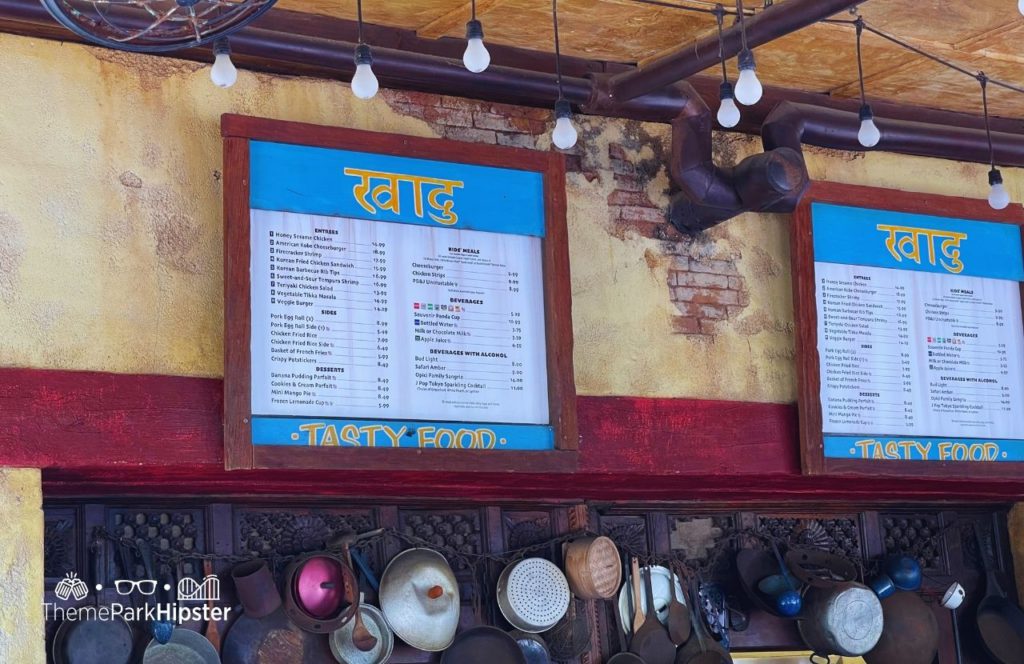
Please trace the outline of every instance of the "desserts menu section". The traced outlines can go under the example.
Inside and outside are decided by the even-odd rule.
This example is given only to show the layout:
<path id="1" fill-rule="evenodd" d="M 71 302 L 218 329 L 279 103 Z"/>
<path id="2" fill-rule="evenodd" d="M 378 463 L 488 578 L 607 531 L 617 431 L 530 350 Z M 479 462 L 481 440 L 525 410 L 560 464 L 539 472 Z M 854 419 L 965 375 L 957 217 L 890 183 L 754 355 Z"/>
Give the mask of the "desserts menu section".
<path id="1" fill-rule="evenodd" d="M 826 457 L 843 458 L 942 461 L 1024 461 L 1024 324 L 1021 311 L 1021 282 L 1024 277 L 1019 226 L 850 208 L 815 203 L 812 207 L 815 256 L 815 285 L 822 424 Z"/>
<path id="2" fill-rule="evenodd" d="M 335 417 L 381 420 L 443 421 L 546 425 L 549 421 L 540 237 L 254 209 L 251 213 L 252 411 L 256 416 Z"/>

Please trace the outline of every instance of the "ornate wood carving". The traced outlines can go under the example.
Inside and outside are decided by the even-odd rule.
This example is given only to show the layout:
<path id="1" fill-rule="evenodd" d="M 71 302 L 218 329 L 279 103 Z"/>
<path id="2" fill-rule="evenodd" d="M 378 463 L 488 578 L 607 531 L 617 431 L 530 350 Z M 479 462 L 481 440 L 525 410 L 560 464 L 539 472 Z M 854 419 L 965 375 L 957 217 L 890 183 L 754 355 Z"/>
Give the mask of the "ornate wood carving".
<path id="1" fill-rule="evenodd" d="M 766 534 L 786 541 L 795 546 L 819 549 L 853 558 L 863 558 L 863 553 L 860 540 L 859 520 L 854 516 L 846 517 L 842 516 L 831 518 L 800 518 L 763 516 L 758 518 L 758 529 Z"/>
<path id="2" fill-rule="evenodd" d="M 938 514 L 883 514 L 880 521 L 884 550 L 887 555 L 896 554 L 908 555 L 916 558 L 926 572 L 947 572 L 947 567 L 945 549 L 941 540 L 941 528 Z"/>

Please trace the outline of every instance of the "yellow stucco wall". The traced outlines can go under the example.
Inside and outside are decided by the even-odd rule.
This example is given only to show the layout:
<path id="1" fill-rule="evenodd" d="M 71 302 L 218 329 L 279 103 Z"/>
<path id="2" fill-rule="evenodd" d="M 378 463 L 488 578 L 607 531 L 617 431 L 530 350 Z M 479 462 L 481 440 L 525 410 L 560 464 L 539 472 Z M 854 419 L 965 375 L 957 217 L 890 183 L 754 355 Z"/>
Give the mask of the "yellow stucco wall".
<path id="1" fill-rule="evenodd" d="M 35 664 L 46 661 L 44 637 L 43 592 L 44 579 L 43 564 L 43 518 L 41 509 L 42 497 L 40 471 L 36 469 L 0 469 L 0 522 L 4 527 L 4 534 L 0 539 L 0 662 L 7 664 Z"/>
<path id="2" fill-rule="evenodd" d="M 207 71 L 198 64 L 0 34 L 0 229 L 0 366 L 213 376 L 222 372 L 220 114 L 230 112 L 423 136 L 437 133 L 428 122 L 403 114 L 388 91 L 369 103 L 354 99 L 344 83 L 243 73 L 235 87 L 225 91 L 211 86 Z M 699 238 L 672 246 L 616 227 L 605 201 L 615 185 L 606 148 L 637 128 L 637 123 L 592 118 L 583 120 L 581 152 L 598 177 L 570 173 L 568 188 L 577 388 L 580 394 L 696 397 L 785 402 L 795 398 L 787 216 L 748 214 L 726 223 Z M 985 195 L 985 167 L 883 154 L 859 155 L 810 150 L 807 163 L 814 178 L 966 196 Z M 733 260 L 748 287 L 750 303 L 739 315 L 716 326 L 714 337 L 693 337 L 673 333 L 672 320 L 678 313 L 669 299 L 666 283 L 671 254 Z M 721 159 L 731 161 L 760 148 L 753 137 L 720 137 Z M 652 201 L 667 205 L 667 177 L 663 169 L 647 186 Z M 665 146 L 668 126 L 644 125 L 644 134 Z M 1019 174 L 1006 172 L 1009 190 L 1020 201 Z M 651 158 L 651 143 L 640 143 L 633 157 Z M 537 147 L 549 147 L 543 134 Z"/>

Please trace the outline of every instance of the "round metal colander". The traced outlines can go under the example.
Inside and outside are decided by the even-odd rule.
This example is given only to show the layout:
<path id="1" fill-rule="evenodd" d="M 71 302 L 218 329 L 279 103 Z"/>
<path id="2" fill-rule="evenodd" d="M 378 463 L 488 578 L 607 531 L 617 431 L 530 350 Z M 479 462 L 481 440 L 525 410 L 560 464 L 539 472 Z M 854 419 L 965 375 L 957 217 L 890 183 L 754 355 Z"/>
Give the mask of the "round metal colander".
<path id="1" fill-rule="evenodd" d="M 528 633 L 540 633 L 553 627 L 565 614 L 568 609 L 571 595 L 565 575 L 554 563 L 542 558 L 530 558 L 508 565 L 498 579 L 497 598 L 499 607 L 506 620 L 515 628 Z"/>

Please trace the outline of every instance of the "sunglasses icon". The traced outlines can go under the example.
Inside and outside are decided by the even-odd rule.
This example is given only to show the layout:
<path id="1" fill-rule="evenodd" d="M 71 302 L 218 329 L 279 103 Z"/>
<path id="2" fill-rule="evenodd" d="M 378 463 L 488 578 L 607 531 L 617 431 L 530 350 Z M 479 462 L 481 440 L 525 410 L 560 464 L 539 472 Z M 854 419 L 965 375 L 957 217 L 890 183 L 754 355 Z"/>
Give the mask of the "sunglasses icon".
<path id="1" fill-rule="evenodd" d="M 121 579 L 115 581 L 114 586 L 117 593 L 122 596 L 130 594 L 133 590 L 137 590 L 141 594 L 145 596 L 149 596 L 154 594 L 158 583 L 154 580 L 133 580 Z"/>

